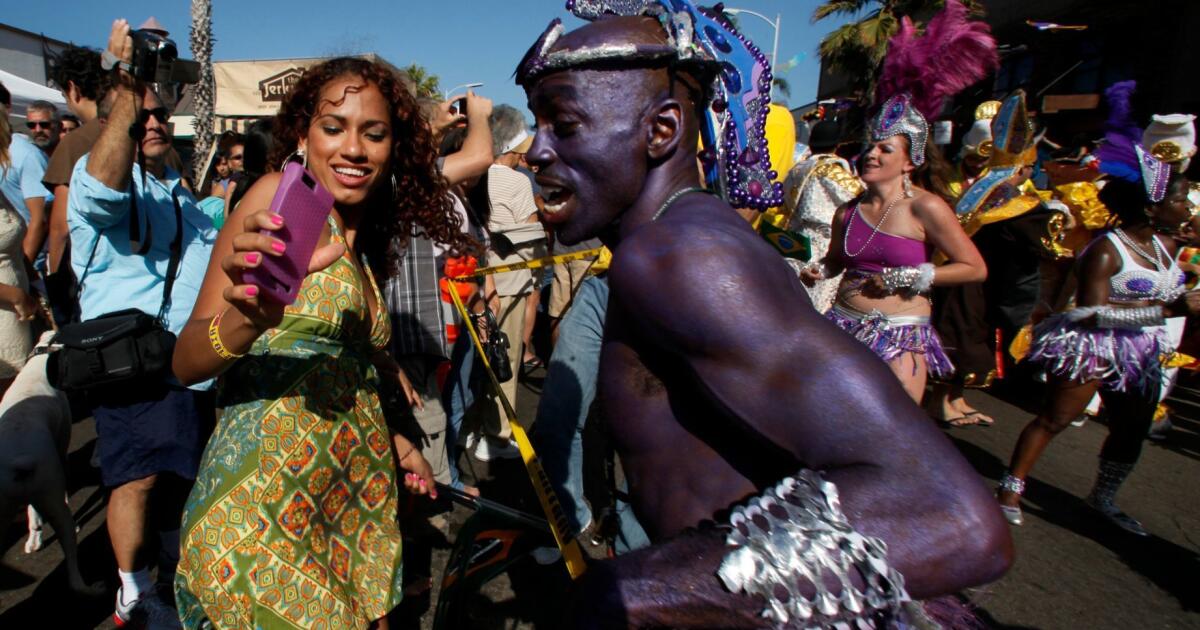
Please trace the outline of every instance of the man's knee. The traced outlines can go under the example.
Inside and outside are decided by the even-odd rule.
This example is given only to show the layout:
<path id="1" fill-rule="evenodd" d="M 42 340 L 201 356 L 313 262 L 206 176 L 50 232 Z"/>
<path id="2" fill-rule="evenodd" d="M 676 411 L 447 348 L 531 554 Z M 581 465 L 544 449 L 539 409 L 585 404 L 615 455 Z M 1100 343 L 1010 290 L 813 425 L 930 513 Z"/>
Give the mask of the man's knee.
<path id="1" fill-rule="evenodd" d="M 1053 435 L 1061 433 L 1075 418 L 1066 414 L 1054 412 L 1040 415 L 1034 420 L 1034 425 L 1043 430 Z"/>
<path id="2" fill-rule="evenodd" d="M 158 481 L 158 474 L 153 474 L 148 476 L 126 482 L 114 489 L 114 494 L 118 493 L 126 495 L 147 495 L 153 491 Z"/>

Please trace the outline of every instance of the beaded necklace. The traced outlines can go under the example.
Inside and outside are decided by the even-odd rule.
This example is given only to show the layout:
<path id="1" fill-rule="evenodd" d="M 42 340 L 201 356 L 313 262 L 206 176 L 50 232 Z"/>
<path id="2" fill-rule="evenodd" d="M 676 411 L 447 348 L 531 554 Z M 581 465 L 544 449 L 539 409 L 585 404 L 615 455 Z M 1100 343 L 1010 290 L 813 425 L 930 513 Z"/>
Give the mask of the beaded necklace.
<path id="1" fill-rule="evenodd" d="M 849 233 L 852 221 L 847 222 L 846 232 L 843 237 L 843 252 L 849 258 L 854 258 L 865 252 L 876 235 L 878 234 L 894 206 L 898 203 L 900 199 L 906 196 L 903 190 L 888 205 L 885 210 L 879 221 L 873 228 L 871 233 L 858 252 L 852 253 L 848 250 Z M 860 210 L 861 200 L 855 204 L 853 212 L 862 218 Z"/>

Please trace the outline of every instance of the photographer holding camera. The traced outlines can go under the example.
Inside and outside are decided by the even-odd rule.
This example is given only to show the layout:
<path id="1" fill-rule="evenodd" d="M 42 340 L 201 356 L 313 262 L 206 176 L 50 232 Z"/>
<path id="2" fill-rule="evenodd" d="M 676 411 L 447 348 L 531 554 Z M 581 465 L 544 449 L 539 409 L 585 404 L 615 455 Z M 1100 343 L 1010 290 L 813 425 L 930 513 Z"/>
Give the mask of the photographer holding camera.
<path id="1" fill-rule="evenodd" d="M 67 215 L 70 232 L 72 269 L 79 280 L 83 323 L 58 335 L 64 347 L 56 361 L 64 367 L 52 374 L 62 387 L 92 393 L 102 482 L 111 489 L 106 522 L 122 582 L 113 618 L 119 626 L 138 616 L 152 627 L 179 627 L 177 612 L 159 599 L 150 580 L 147 553 L 153 548 L 146 532 L 151 525 L 157 528 L 161 547 L 158 581 L 170 584 L 178 557 L 181 511 L 213 423 L 214 408 L 209 381 L 187 390 L 169 374 L 170 346 L 186 322 L 197 297 L 216 236 L 211 220 L 201 212 L 193 195 L 181 185 L 181 175 L 164 163 L 171 144 L 167 110 L 148 82 L 161 83 L 174 58 L 163 54 L 162 37 L 138 34 L 122 19 L 114 22 L 101 65 L 112 74 L 107 118 L 92 151 L 77 162 L 71 179 Z M 71 373 L 83 351 L 70 347 L 73 336 L 88 342 L 99 333 L 116 338 L 111 347 L 134 348 L 131 364 L 142 369 L 132 378 L 84 369 Z M 166 354 L 166 367 L 139 353 L 145 339 L 151 337 Z M 106 322 L 154 322 L 138 330 L 136 342 L 124 344 L 126 332 Z M 88 328 L 103 331 L 90 336 L 77 331 Z"/>

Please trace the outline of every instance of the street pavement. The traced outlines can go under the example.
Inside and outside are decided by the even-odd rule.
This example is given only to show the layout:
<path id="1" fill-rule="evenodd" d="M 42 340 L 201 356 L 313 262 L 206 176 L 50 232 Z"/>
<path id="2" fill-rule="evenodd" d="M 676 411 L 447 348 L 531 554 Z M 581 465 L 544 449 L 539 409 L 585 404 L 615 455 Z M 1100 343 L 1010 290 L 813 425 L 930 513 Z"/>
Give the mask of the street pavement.
<path id="1" fill-rule="evenodd" d="M 985 622 L 997 628 L 1200 628 L 1200 561 L 1200 502 L 1196 501 L 1200 476 L 1200 385 L 1188 382 L 1177 391 L 1175 427 L 1163 443 L 1147 443 L 1141 462 L 1117 499 L 1124 510 L 1142 520 L 1153 536 L 1139 540 L 1096 520 L 1081 501 L 1093 481 L 1097 454 L 1107 431 L 1099 421 L 1066 430 L 1050 447 L 1029 481 L 1025 501 L 1026 525 L 1012 529 L 1018 555 L 1010 572 L 998 582 L 967 593 Z M 3 533 L 0 567 L 0 628 L 110 628 L 115 572 L 104 526 L 104 497 L 89 461 L 94 445 L 94 430 L 90 419 L 75 424 L 70 455 L 71 505 L 81 528 L 81 562 L 85 579 L 108 587 L 103 597 L 81 597 L 68 591 L 57 539 L 49 534 L 46 548 L 28 556 L 24 551 L 25 519 L 13 519 Z M 540 567 L 527 557 L 470 601 L 469 628 L 554 628 L 567 599 L 568 582 L 561 564 Z M 1018 434 L 1040 402 L 1039 391 L 996 394 L 969 392 L 968 400 L 997 419 L 995 426 L 948 429 L 946 433 L 991 487 L 1000 478 Z M 430 574 L 437 585 L 456 530 L 470 512 L 456 506 L 441 529 L 408 519 L 405 564 L 413 593 L 393 620 L 393 628 L 431 628 L 437 592 L 421 594 L 422 574 Z M 535 513 L 538 509 L 521 465 L 513 460 L 487 465 L 468 458 L 463 467 L 480 481 L 486 495 Z M 518 409 L 520 417 L 532 419 L 543 374 L 538 370 L 520 388 Z M 605 549 L 584 545 L 589 555 L 602 556 Z"/>

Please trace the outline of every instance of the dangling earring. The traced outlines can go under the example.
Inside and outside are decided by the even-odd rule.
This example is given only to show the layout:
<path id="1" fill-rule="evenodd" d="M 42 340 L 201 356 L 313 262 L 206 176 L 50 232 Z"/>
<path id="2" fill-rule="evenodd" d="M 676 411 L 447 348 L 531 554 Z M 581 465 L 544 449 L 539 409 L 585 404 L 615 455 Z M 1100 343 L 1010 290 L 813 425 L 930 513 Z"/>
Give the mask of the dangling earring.
<path id="1" fill-rule="evenodd" d="M 912 190 L 912 183 L 909 173 L 904 173 L 902 182 L 903 184 L 904 196 L 907 198 L 911 198 L 915 195 Z"/>
<path id="2" fill-rule="evenodd" d="M 303 168 L 307 169 L 307 155 L 303 149 L 298 148 L 288 155 L 283 161 L 281 165 L 281 170 L 291 161 L 295 158 L 299 158 L 302 164 Z"/>
<path id="3" fill-rule="evenodd" d="M 399 196 L 398 186 L 396 178 L 394 172 L 391 175 L 391 182 L 393 190 L 393 194 L 392 196 L 393 202 L 398 202 Z"/>

